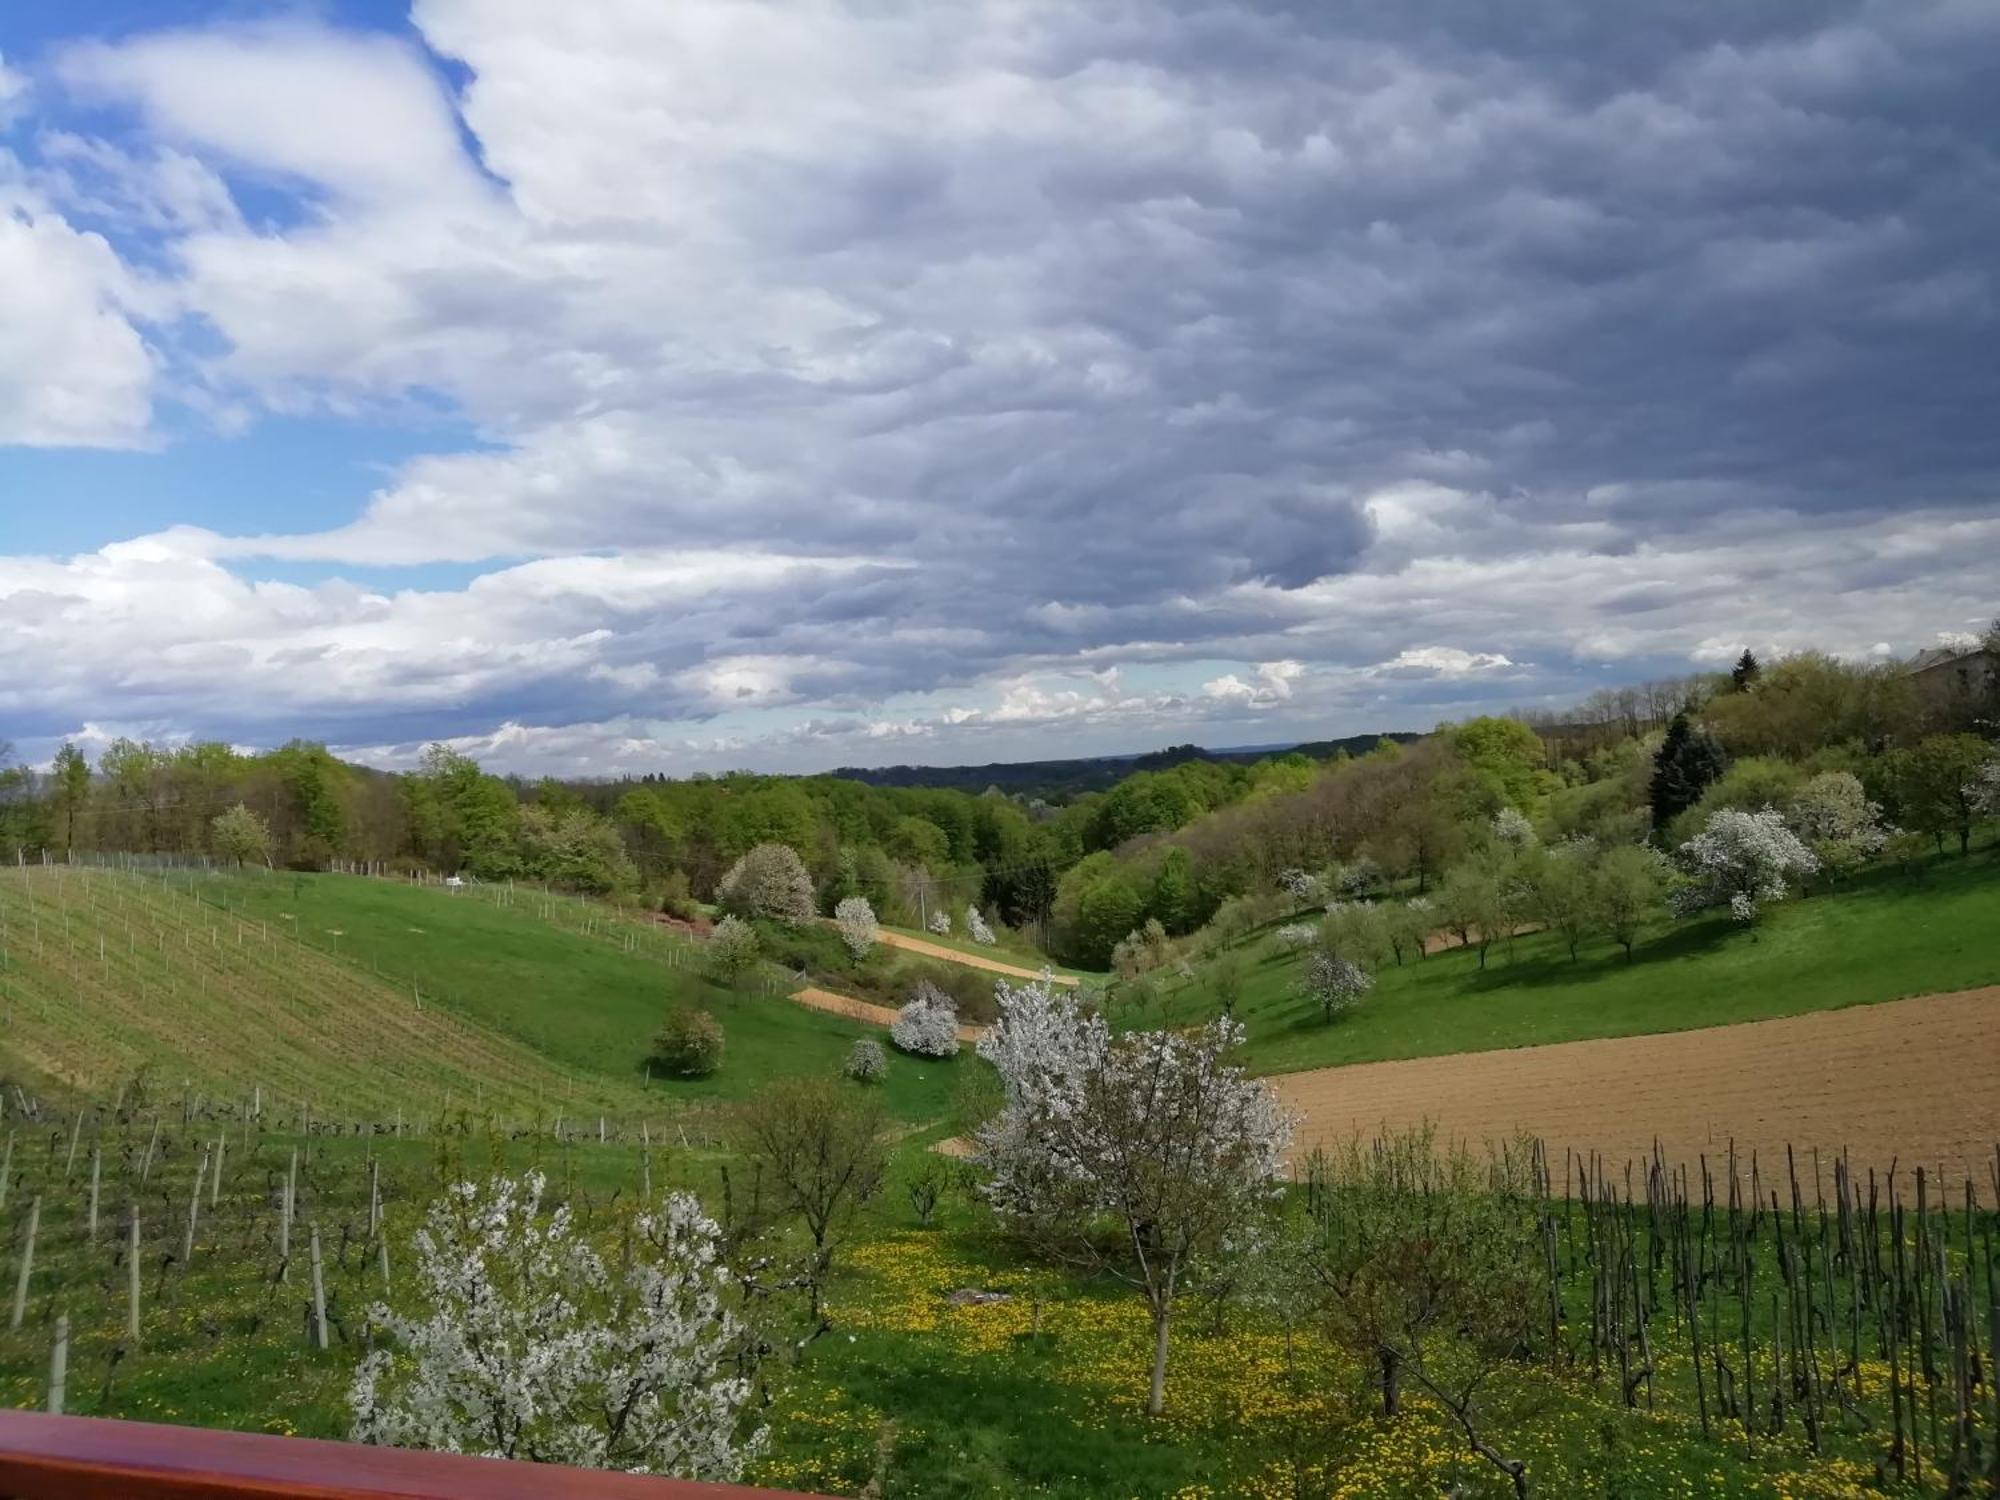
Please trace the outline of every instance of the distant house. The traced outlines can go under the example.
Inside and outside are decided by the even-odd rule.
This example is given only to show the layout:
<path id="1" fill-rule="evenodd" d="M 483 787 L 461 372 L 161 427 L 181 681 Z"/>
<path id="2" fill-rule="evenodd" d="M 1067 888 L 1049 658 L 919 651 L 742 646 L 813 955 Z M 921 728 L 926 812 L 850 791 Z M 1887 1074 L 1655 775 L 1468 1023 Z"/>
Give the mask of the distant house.
<path id="1" fill-rule="evenodd" d="M 1904 667 L 1917 692 L 1922 707 L 1931 715 L 1957 725 L 1968 725 L 1993 715 L 2000 702 L 2000 652 L 1984 644 L 1939 646 L 1922 651 Z"/>

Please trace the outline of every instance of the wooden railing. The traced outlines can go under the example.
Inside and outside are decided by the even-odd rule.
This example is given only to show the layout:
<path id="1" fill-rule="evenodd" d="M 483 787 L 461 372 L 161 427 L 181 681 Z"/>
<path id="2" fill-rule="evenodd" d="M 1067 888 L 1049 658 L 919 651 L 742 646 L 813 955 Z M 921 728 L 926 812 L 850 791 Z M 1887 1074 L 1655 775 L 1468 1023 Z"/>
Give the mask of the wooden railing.
<path id="1" fill-rule="evenodd" d="M 758 1500 L 778 1500 L 781 1492 L 342 1443 L 101 1419 L 0 1411 L 0 1496 L 5 1500 L 329 1500 Z"/>

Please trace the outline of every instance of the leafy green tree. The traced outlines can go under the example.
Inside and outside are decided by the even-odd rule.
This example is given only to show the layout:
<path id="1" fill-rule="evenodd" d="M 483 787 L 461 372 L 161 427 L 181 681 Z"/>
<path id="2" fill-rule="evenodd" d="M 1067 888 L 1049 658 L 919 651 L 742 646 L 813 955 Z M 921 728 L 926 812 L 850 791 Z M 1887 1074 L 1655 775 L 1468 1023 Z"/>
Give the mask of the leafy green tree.
<path id="1" fill-rule="evenodd" d="M 1967 852 L 1979 814 L 1975 786 L 1991 748 L 1978 735 L 1961 733 L 1928 736 L 1912 749 L 1892 753 L 1888 768 L 1895 808 L 1901 822 L 1911 829 L 1931 835 L 1942 852 L 1947 836 L 1956 835 L 1961 853 Z"/>
<path id="2" fill-rule="evenodd" d="M 1660 915 L 1670 873 L 1663 855 L 1648 845 L 1624 844 L 1606 849 L 1596 860 L 1591 871 L 1595 923 L 1622 948 L 1628 962 L 1632 959 L 1634 945 L 1644 924 Z"/>
<path id="3" fill-rule="evenodd" d="M 1168 851 L 1155 878 L 1148 904 L 1148 912 L 1168 933 L 1177 935 L 1190 930 L 1195 891 L 1195 883 L 1191 856 L 1185 848 L 1175 847 Z"/>
<path id="4" fill-rule="evenodd" d="M 65 742 L 55 754 L 52 772 L 54 803 L 61 823 L 65 851 L 75 848 L 78 821 L 88 804 L 91 791 L 91 773 L 88 759 L 74 744 Z"/>
<path id="5" fill-rule="evenodd" d="M 1524 809 L 1549 788 L 1553 780 L 1547 771 L 1547 751 L 1539 736 L 1527 725 L 1516 719 L 1483 716 L 1453 727 L 1448 733 L 1452 747 L 1467 766 L 1497 787 L 1510 805 Z"/>
<path id="6" fill-rule="evenodd" d="M 680 1077 L 703 1077 L 711 1075 L 720 1067 L 725 1045 L 723 1027 L 710 1012 L 682 1004 L 671 1009 L 653 1041 L 652 1054 L 672 1075 Z"/>
<path id="7" fill-rule="evenodd" d="M 1691 721 L 1685 713 L 1678 713 L 1670 723 L 1657 755 L 1648 793 L 1654 828 L 1664 833 L 1668 825 L 1683 812 L 1697 804 L 1708 787 L 1727 769 L 1727 757 L 1714 736 L 1704 727 Z"/>
<path id="8" fill-rule="evenodd" d="M 1145 900 L 1121 871 L 1102 878 L 1084 890 L 1079 898 L 1074 926 L 1071 935 L 1071 948 L 1077 962 L 1083 967 L 1100 968 L 1108 966 L 1114 948 L 1125 934 L 1132 932 L 1144 916 Z"/>
<path id="9" fill-rule="evenodd" d="M 343 846 L 347 825 L 339 791 L 347 771 L 323 745 L 296 739 L 272 754 L 271 761 L 279 771 L 286 790 L 292 834 L 291 859 L 317 867 L 324 866 Z"/>
<path id="10" fill-rule="evenodd" d="M 1595 878 L 1588 844 L 1562 844 L 1529 852 L 1520 860 L 1519 871 L 1525 896 L 1525 918 L 1559 937 L 1573 962 L 1577 960 L 1580 944 L 1595 926 Z"/>
<path id="11" fill-rule="evenodd" d="M 1453 867 L 1447 874 L 1439 895 L 1439 912 L 1444 925 L 1459 936 L 1461 943 L 1477 952 L 1479 966 L 1483 971 L 1491 945 L 1510 931 L 1512 914 L 1507 900 L 1502 871 L 1491 862 L 1469 860 Z"/>

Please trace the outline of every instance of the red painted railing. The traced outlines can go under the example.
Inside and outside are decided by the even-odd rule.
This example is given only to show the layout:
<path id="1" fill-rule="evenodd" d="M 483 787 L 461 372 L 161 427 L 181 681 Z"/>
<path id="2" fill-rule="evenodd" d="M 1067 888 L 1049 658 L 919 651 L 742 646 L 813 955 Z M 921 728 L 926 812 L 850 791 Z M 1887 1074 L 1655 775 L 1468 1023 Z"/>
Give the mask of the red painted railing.
<path id="1" fill-rule="evenodd" d="M 778 1500 L 781 1492 L 333 1442 L 90 1418 L 0 1411 L 0 1496 L 8 1500 L 327 1500 L 758 1500 Z"/>

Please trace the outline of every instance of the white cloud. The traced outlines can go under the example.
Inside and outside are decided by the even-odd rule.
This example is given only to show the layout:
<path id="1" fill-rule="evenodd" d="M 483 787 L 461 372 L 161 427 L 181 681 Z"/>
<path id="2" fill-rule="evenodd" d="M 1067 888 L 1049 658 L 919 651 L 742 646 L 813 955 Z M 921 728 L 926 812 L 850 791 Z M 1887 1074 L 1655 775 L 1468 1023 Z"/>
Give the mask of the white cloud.
<path id="1" fill-rule="evenodd" d="M 0 55 L 0 130 L 6 129 L 26 109 L 30 88 L 27 78 L 7 64 L 4 55 Z"/>
<path id="2" fill-rule="evenodd" d="M 1233 672 L 1205 682 L 1202 691 L 1207 697 L 1253 709 L 1272 708 L 1293 698 L 1294 684 L 1305 672 L 1305 665 L 1295 660 L 1260 663 L 1257 667 L 1254 680 L 1247 681 Z"/>
<path id="3" fill-rule="evenodd" d="M 479 177 L 460 149 L 450 100 L 418 52 L 389 38 L 278 22 L 254 27 L 194 29 L 143 34 L 114 44 L 91 42 L 70 46 L 58 58 L 57 71 L 73 94 L 130 103 L 139 108 L 152 135 L 162 140 L 216 153 L 235 167 L 302 180 L 340 198 L 366 204 L 428 201 L 441 208 L 483 195 Z"/>
<path id="4" fill-rule="evenodd" d="M 1432 645 L 1404 649 L 1393 659 L 1379 665 L 1376 670 L 1382 673 L 1426 673 L 1451 678 L 1492 671 L 1514 665 L 1505 654 L 1467 651 L 1454 647 Z"/>
<path id="5" fill-rule="evenodd" d="M 7 157 L 0 151 L 0 442 L 37 446 L 135 446 L 147 440 L 155 362 L 130 314 L 145 297 L 141 288 L 100 235 L 79 231 L 23 186 L 7 182 Z"/>

